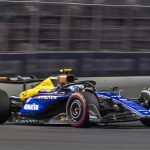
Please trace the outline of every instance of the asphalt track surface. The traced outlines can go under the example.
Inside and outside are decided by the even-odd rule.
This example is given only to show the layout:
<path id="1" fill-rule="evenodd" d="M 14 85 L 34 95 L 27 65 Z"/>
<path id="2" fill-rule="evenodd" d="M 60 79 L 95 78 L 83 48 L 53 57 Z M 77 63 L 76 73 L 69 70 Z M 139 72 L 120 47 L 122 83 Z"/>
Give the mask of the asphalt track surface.
<path id="1" fill-rule="evenodd" d="M 150 150 L 150 128 L 145 127 L 139 122 L 131 122 L 129 123 L 110 124 L 106 126 L 95 126 L 91 128 L 83 129 L 79 129 L 68 126 L 39 126 L 23 125 L 19 125 L 7 123 L 0 126 L 0 150 L 48 150 L 101 150 Z M 125 89 L 124 95 L 135 97 L 142 88 L 146 86 L 147 88 L 150 84 L 150 77 L 146 77 L 134 78 L 130 77 L 122 78 L 104 78 L 98 79 L 94 78 L 98 81 L 98 88 L 106 88 L 113 85 L 115 86 L 120 85 L 121 89 Z M 9 88 L 6 86 L 0 85 L 1 88 Z M 8 91 L 11 93 L 12 87 Z M 17 90 L 13 88 L 16 93 Z"/>

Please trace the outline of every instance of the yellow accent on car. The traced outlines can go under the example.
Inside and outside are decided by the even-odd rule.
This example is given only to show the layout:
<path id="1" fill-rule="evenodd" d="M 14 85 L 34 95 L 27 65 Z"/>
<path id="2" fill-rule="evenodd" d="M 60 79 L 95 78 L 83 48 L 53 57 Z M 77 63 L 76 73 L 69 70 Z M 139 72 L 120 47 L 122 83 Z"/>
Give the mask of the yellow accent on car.
<path id="1" fill-rule="evenodd" d="M 65 119 L 64 115 L 61 115 L 60 121 L 61 120 L 63 123 Z"/>
<path id="2" fill-rule="evenodd" d="M 55 88 L 49 76 L 48 78 L 47 78 L 43 81 L 38 84 L 38 85 L 33 88 L 26 90 L 22 92 L 21 92 L 19 96 L 22 101 L 27 98 L 36 94 L 39 94 L 37 93 L 41 90 L 53 90 Z"/>
<path id="3" fill-rule="evenodd" d="M 68 73 L 72 71 L 72 69 L 60 69 L 60 72 L 63 73 Z"/>

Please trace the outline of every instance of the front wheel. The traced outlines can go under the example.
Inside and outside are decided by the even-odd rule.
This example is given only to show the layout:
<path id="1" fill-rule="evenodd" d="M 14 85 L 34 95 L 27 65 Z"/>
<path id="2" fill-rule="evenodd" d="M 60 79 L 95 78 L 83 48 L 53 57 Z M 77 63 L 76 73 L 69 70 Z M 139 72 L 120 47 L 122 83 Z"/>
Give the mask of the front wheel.
<path id="1" fill-rule="evenodd" d="M 68 122 L 73 126 L 79 128 L 83 128 L 88 127 L 90 126 L 89 117 L 89 105 L 92 104 L 96 104 L 97 107 L 99 107 L 99 104 L 97 99 L 95 95 L 95 94 L 87 92 L 76 92 L 72 94 L 69 99 L 66 106 L 66 113 L 68 117 Z"/>
<path id="2" fill-rule="evenodd" d="M 150 127 L 150 119 L 149 118 L 145 118 L 140 120 L 142 124 L 148 127 Z"/>

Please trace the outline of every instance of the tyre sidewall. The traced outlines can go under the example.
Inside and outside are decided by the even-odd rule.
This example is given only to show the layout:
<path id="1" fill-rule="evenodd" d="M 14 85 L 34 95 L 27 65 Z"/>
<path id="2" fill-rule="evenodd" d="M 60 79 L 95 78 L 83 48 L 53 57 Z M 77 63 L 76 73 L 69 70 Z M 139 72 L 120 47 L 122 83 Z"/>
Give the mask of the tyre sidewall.
<path id="1" fill-rule="evenodd" d="M 89 116 L 88 112 L 88 108 L 87 103 L 85 98 L 81 93 L 77 92 L 76 92 L 72 94 L 68 100 L 66 107 L 66 113 L 68 117 L 68 121 L 72 126 L 77 127 L 86 127 L 84 126 L 88 125 Z M 75 123 L 73 120 L 75 120 L 71 118 L 69 110 L 70 108 L 71 103 L 75 100 L 79 100 L 82 105 L 82 110 L 80 115 L 80 119 L 77 121 L 76 119 Z"/>

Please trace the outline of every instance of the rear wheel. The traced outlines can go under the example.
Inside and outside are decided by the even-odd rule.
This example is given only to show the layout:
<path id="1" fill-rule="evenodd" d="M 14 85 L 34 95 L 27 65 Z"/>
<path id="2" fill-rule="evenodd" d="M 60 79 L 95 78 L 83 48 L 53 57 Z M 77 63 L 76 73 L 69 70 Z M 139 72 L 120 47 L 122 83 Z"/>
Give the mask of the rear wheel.
<path id="1" fill-rule="evenodd" d="M 66 111 L 68 118 L 69 123 L 73 126 L 79 128 L 89 127 L 90 126 L 89 117 L 89 105 L 92 104 L 96 105 L 96 108 L 97 106 L 99 110 L 99 105 L 98 101 L 96 97 L 93 93 L 85 92 L 76 92 L 72 94 L 69 99 L 66 106 Z"/>
<path id="2" fill-rule="evenodd" d="M 11 103 L 8 96 L 6 92 L 2 90 L 0 90 L 0 124 L 4 123 L 9 119 L 10 115 Z"/>
<path id="3" fill-rule="evenodd" d="M 150 119 L 149 118 L 145 118 L 140 120 L 142 124 L 148 127 L 150 127 Z"/>

